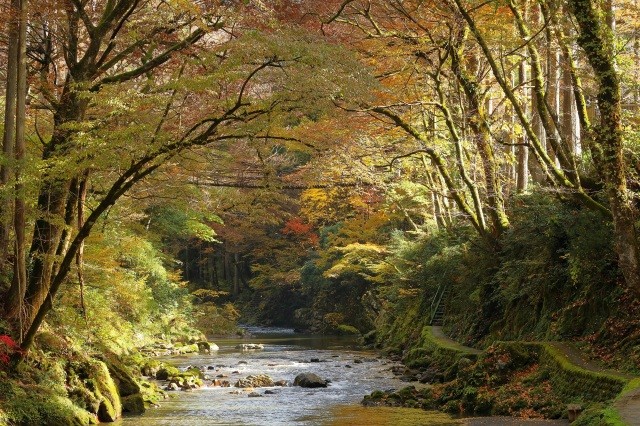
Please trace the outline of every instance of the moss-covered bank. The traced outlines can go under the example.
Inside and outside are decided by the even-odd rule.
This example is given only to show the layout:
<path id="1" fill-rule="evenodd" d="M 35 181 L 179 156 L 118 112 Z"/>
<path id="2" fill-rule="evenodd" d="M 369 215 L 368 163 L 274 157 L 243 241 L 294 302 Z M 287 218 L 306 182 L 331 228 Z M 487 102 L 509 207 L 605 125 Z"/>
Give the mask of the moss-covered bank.
<path id="1" fill-rule="evenodd" d="M 465 415 L 503 415 L 548 418 L 566 418 L 574 415 L 568 411 L 583 412 L 577 424 L 623 425 L 612 402 L 637 388 L 639 384 L 638 380 L 630 380 L 627 376 L 606 372 L 589 370 L 572 362 L 559 345 L 543 342 L 497 342 L 481 352 L 455 343 L 438 335 L 438 329 L 424 326 L 420 338 L 412 348 L 406 352 L 404 360 L 408 366 L 413 367 L 427 378 L 425 387 L 419 388 L 410 386 L 398 391 L 383 392 L 377 390 L 362 401 L 366 405 L 387 405 L 442 410 L 452 414 Z"/>
<path id="2" fill-rule="evenodd" d="M 159 363 L 139 353 L 134 353 L 119 356 L 107 350 L 87 352 L 70 341 L 50 332 L 43 332 L 37 338 L 35 346 L 26 359 L 10 372 L 0 371 L 0 425 L 31 426 L 41 425 L 50 426 L 85 425 L 114 421 L 125 414 L 142 414 L 148 407 L 157 405 L 167 395 L 159 387 L 142 376 L 143 372 L 155 377 L 161 367 L 170 372 L 170 377 L 191 384 L 200 380 L 196 372 L 181 372 L 173 367 Z"/>

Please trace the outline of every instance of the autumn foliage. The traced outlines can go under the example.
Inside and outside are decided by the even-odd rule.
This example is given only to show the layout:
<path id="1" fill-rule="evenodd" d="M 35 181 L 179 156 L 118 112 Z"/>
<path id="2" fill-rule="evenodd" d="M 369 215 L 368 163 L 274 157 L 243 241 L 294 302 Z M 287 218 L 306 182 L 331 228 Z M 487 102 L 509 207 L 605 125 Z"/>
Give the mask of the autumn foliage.
<path id="1" fill-rule="evenodd" d="M 304 223 L 300 217 L 295 217 L 286 222 L 282 230 L 282 233 L 309 245 L 312 247 L 317 247 L 319 240 L 318 234 L 314 232 L 312 224 Z"/>
<path id="2" fill-rule="evenodd" d="M 8 335 L 0 335 L 0 369 L 5 365 L 9 364 L 12 355 L 15 353 L 20 351 L 19 345 Z"/>

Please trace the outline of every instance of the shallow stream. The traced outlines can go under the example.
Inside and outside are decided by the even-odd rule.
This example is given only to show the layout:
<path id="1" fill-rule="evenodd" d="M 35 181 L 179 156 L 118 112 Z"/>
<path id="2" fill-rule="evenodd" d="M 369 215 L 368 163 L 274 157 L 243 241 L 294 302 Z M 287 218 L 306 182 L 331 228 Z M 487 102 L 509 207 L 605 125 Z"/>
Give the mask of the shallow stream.
<path id="1" fill-rule="evenodd" d="M 287 379 L 291 384 L 298 373 L 311 372 L 331 381 L 327 388 L 309 389 L 297 387 L 256 388 L 262 397 L 248 397 L 248 392 L 234 393 L 238 388 L 207 387 L 189 392 L 172 392 L 173 397 L 163 402 L 160 408 L 150 409 L 143 416 L 125 417 L 116 424 L 124 426 L 170 425 L 174 426 L 199 425 L 449 425 L 461 424 L 444 415 L 416 410 L 388 408 L 365 408 L 360 405 L 363 396 L 377 389 L 399 389 L 407 385 L 396 378 L 390 370 L 394 363 L 378 356 L 373 352 L 358 349 L 354 338 L 346 337 L 305 336 L 283 329 L 250 329 L 251 339 L 212 339 L 221 349 L 209 355 L 196 354 L 168 359 L 178 367 L 194 366 L 203 367 L 212 378 L 221 373 L 233 384 L 239 379 L 252 374 L 268 374 L 274 381 Z M 241 351 L 235 347 L 242 343 L 263 343 L 265 350 Z M 264 395 L 266 389 L 275 393 Z"/>

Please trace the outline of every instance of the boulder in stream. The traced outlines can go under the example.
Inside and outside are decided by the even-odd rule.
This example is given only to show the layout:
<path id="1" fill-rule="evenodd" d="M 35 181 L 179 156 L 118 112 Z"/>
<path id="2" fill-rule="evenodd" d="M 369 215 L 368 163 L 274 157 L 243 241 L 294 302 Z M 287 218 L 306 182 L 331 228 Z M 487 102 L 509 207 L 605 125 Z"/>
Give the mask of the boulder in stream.
<path id="1" fill-rule="evenodd" d="M 269 376 L 265 374 L 260 374 L 256 375 L 250 375 L 245 378 L 240 379 L 236 382 L 235 387 L 240 387 L 244 388 L 253 387 L 270 387 L 275 385 L 273 379 Z"/>
<path id="2" fill-rule="evenodd" d="M 321 378 L 314 373 L 301 373 L 295 377 L 293 385 L 308 388 L 312 388 L 327 387 L 329 381 Z"/>
<path id="3" fill-rule="evenodd" d="M 210 342 L 204 341 L 198 341 L 197 344 L 199 353 L 203 354 L 207 354 L 211 353 L 212 350 L 218 350 L 217 345 L 209 343 Z M 212 345 L 216 348 L 217 349 L 212 349 Z"/>

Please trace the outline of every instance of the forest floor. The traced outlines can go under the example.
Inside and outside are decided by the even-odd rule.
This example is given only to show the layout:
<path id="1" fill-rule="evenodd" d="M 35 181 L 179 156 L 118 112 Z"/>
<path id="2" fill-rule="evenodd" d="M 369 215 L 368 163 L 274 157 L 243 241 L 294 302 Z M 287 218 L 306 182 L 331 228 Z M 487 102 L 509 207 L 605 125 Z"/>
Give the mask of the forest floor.
<path id="1" fill-rule="evenodd" d="M 606 368 L 591 360 L 577 348 L 569 343 L 563 342 L 550 342 L 550 344 L 563 353 L 571 363 L 584 369 L 597 372 L 620 376 L 630 380 L 635 377 L 634 376 Z M 614 404 L 623 421 L 630 426 L 635 426 L 640 425 L 640 388 L 639 388 L 618 399 Z M 567 420 L 534 420 L 518 419 L 507 417 L 482 417 L 478 418 L 471 418 L 465 419 L 465 423 L 470 426 L 510 426 L 544 424 L 569 424 Z M 447 343 L 473 353 L 480 353 L 480 350 L 462 345 L 445 335 L 441 326 L 434 326 L 432 329 L 432 334 Z"/>

